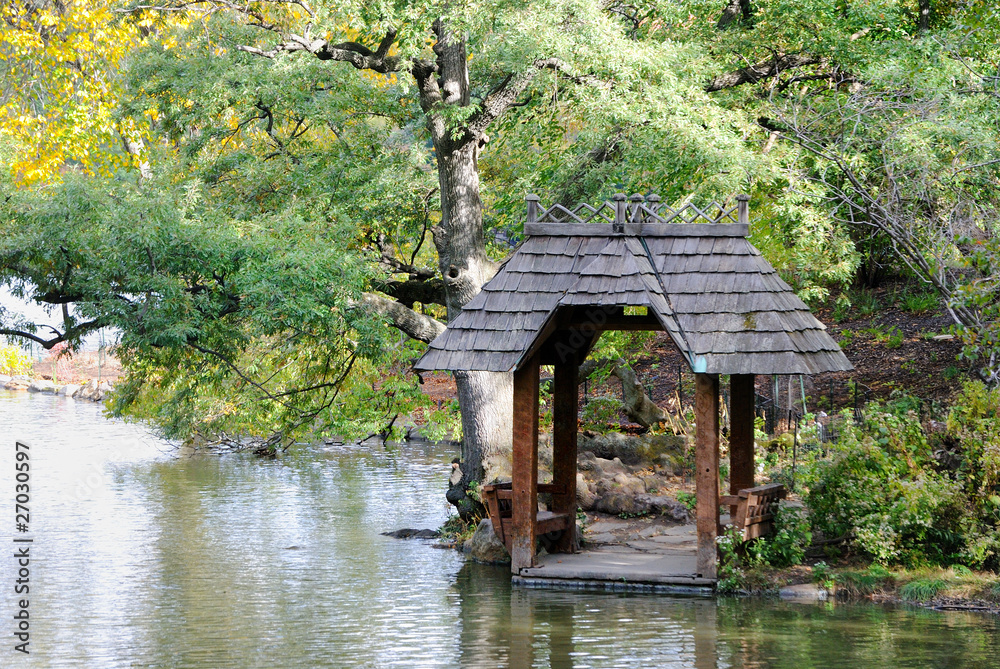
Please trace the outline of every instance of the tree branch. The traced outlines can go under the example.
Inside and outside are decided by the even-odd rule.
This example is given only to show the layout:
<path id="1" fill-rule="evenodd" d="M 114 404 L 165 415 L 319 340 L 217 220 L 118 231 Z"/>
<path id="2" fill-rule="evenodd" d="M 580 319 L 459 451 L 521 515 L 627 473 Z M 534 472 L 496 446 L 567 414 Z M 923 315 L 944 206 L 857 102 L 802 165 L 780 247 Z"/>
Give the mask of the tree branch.
<path id="1" fill-rule="evenodd" d="M 375 52 L 358 42 L 345 42 L 333 45 L 324 39 L 312 39 L 307 35 L 290 35 L 282 42 L 267 50 L 247 45 L 237 45 L 238 50 L 263 57 L 272 58 L 283 52 L 291 52 L 304 51 L 315 56 L 320 60 L 331 60 L 349 63 L 359 70 L 370 70 L 385 74 L 399 71 L 402 62 L 398 56 L 389 56 L 388 52 L 397 35 L 396 30 L 389 30 Z"/>
<path id="2" fill-rule="evenodd" d="M 56 336 L 50 339 L 46 339 L 28 331 L 9 329 L 0 329 L 0 335 L 26 339 L 39 344 L 47 350 L 60 343 L 80 338 L 103 327 L 105 322 L 101 319 L 94 320 L 74 325 L 69 328 L 64 332 L 60 332 L 51 326 L 47 326 Z"/>
<path id="3" fill-rule="evenodd" d="M 371 311 L 387 318 L 390 324 L 414 339 L 428 343 L 444 331 L 445 325 L 433 318 L 418 313 L 400 303 L 372 293 L 365 293 L 360 304 Z"/>
<path id="4" fill-rule="evenodd" d="M 706 86 L 704 90 L 710 93 L 758 81 L 775 76 L 786 70 L 817 64 L 825 64 L 825 59 L 812 54 L 780 54 L 768 60 L 759 62 L 740 69 L 720 75 L 712 79 Z"/>
<path id="5" fill-rule="evenodd" d="M 591 359 L 583 362 L 579 368 L 578 379 L 580 383 L 588 377 L 601 366 L 610 363 L 611 367 L 610 372 L 621 381 L 623 390 L 623 402 L 625 410 L 630 419 L 647 428 L 664 420 L 667 414 L 648 398 L 635 373 L 623 359 L 611 360 L 595 360 Z"/>
<path id="6" fill-rule="evenodd" d="M 378 290 L 392 297 L 406 307 L 412 309 L 414 303 L 419 302 L 423 304 L 437 304 L 443 306 L 447 306 L 444 280 L 439 279 L 423 280 L 418 278 L 405 281 L 392 281 L 378 286 Z"/>

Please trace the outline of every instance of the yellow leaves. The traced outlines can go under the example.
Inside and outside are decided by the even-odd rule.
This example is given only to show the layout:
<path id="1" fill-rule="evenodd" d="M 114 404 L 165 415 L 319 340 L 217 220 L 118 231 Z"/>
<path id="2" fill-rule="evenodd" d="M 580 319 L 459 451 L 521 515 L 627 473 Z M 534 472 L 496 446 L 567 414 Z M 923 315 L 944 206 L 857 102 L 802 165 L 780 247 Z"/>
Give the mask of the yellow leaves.
<path id="1" fill-rule="evenodd" d="M 20 149 L 17 160 L 10 167 L 16 179 L 26 184 L 51 180 L 74 164 L 91 173 L 102 173 L 130 162 L 122 153 L 121 137 L 136 134 L 136 129 L 120 128 L 113 116 L 122 94 L 119 72 L 127 55 L 142 39 L 138 26 L 125 21 L 117 21 L 111 5 L 87 0 L 65 0 L 61 2 L 8 3 L 0 9 L 0 19 L 6 26 L 0 33 L 0 75 L 10 91 L 0 107 L 0 128 Z M 152 26 L 152 17 L 143 17 L 139 25 Z"/>

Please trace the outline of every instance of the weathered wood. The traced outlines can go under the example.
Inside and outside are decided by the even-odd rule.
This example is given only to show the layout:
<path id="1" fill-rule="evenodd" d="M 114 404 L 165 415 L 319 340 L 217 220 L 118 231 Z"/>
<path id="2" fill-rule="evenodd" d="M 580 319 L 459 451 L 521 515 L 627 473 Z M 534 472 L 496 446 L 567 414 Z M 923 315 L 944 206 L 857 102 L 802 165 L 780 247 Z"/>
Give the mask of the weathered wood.
<path id="1" fill-rule="evenodd" d="M 539 368 L 537 356 L 533 356 L 523 367 L 514 373 L 513 408 L 513 451 L 512 455 L 513 521 L 511 544 L 511 571 L 516 574 L 520 569 L 533 566 L 535 553 L 537 498 L 537 483 Z"/>
<path id="2" fill-rule="evenodd" d="M 763 373 L 799 374 L 849 370 L 852 366 L 820 323 L 745 237 L 748 230 L 747 198 L 739 197 L 730 205 L 699 207 L 688 203 L 676 211 L 664 206 L 654 197 L 629 199 L 621 194 L 597 208 L 583 205 L 572 210 L 556 206 L 541 210 L 535 197 L 527 198 L 532 211 L 526 230 L 529 237 L 437 339 L 414 367 L 419 370 L 435 369 L 509 371 L 535 355 L 555 330 L 566 326 L 552 317 L 570 305 L 603 311 L 628 305 L 646 307 L 651 312 L 644 317 L 606 318 L 580 325 L 595 333 L 609 329 L 666 330 L 684 355 L 699 358 L 698 372 L 736 374 Z M 614 233 L 611 220 L 621 224 L 621 233 Z M 691 223 L 715 218 L 720 223 Z M 583 219 L 608 223 L 582 223 Z"/>
<path id="3" fill-rule="evenodd" d="M 715 374 L 696 374 L 695 407 L 696 429 L 695 461 L 696 473 L 697 570 L 700 577 L 713 579 L 717 577 L 717 552 L 716 545 L 719 517 L 719 379 Z"/>
<path id="4" fill-rule="evenodd" d="M 566 514 L 574 518 L 577 509 L 576 490 L 578 414 L 578 362 L 576 356 L 571 354 L 564 360 L 556 363 L 554 367 L 553 394 L 553 484 L 566 488 L 564 494 L 552 494 L 552 512 Z M 555 545 L 555 550 L 562 552 L 573 552 L 575 545 L 575 522 L 571 522 L 567 530 Z"/>
<path id="5" fill-rule="evenodd" d="M 688 237 L 692 236 L 727 237 L 745 237 L 748 233 L 748 225 L 733 223 L 714 223 L 707 220 L 703 223 L 643 223 L 640 229 L 633 229 L 644 237 Z M 558 223 L 525 223 L 524 234 L 530 236 L 571 236 L 575 237 L 592 236 L 613 236 L 613 224 L 597 223 Z"/>
<path id="6" fill-rule="evenodd" d="M 775 511 L 780 500 L 785 498 L 786 490 L 783 484 L 770 484 L 762 486 L 739 490 L 739 494 L 721 497 L 720 503 L 735 505 L 737 510 L 732 517 L 733 526 L 741 532 L 742 539 L 746 541 L 766 535 L 772 532 L 774 527 L 773 523 Z"/>
<path id="7" fill-rule="evenodd" d="M 483 500 L 487 508 L 497 538 L 506 546 L 508 553 L 512 552 L 514 530 L 513 507 L 513 493 L 512 483 L 487 484 L 481 489 Z M 551 532 L 567 530 L 571 524 L 575 525 L 575 514 L 538 511 L 535 518 L 535 536 Z M 566 495 L 567 491 L 566 486 L 554 484 L 537 484 L 538 495 L 548 493 L 554 496 Z"/>
<path id="8" fill-rule="evenodd" d="M 738 495 L 740 490 L 754 487 L 754 462 L 755 376 L 751 374 L 737 374 L 730 377 L 730 427 L 729 440 L 730 462 L 730 495 Z M 736 507 L 731 507 L 731 518 L 736 516 Z"/>

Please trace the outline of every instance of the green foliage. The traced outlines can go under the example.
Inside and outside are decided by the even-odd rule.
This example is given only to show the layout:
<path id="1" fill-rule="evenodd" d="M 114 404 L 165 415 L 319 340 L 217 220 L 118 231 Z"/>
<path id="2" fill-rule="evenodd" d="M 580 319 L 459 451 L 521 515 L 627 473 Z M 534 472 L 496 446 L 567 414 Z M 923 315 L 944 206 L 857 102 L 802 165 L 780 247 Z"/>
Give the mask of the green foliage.
<path id="1" fill-rule="evenodd" d="M 406 361 L 417 351 L 394 342 L 393 332 L 354 305 L 370 275 L 363 258 L 352 249 L 353 229 L 329 208 L 312 203 L 267 216 L 230 220 L 199 184 L 176 186 L 167 180 L 143 184 L 70 178 L 40 193 L 8 192 L 0 251 L 9 260 L 0 277 L 20 297 L 44 300 L 46 295 L 72 294 L 76 300 L 68 331 L 79 336 L 96 327 L 114 327 L 122 333 L 116 350 L 127 371 L 108 407 L 116 414 L 152 420 L 173 438 L 220 432 L 236 435 L 337 433 L 357 437 L 384 429 L 395 416 L 421 400 L 413 378 L 405 376 Z M 32 324 L 8 320 L 3 326 L 33 332 Z"/>
<path id="2" fill-rule="evenodd" d="M 854 544 L 880 564 L 961 564 L 974 568 L 996 568 L 1000 551 L 1000 443 L 996 436 L 998 393 L 977 382 L 968 384 L 949 413 L 946 433 L 927 435 L 905 397 L 887 406 L 895 413 L 873 407 L 864 426 L 855 426 L 846 420 L 840 443 L 832 445 L 830 458 L 811 462 L 805 469 L 804 482 L 809 491 L 806 499 L 816 527 L 829 537 L 849 536 Z M 961 455 L 957 469 L 942 466 L 938 458 L 944 446 Z"/>
<path id="3" fill-rule="evenodd" d="M 812 570 L 812 577 L 814 583 L 827 590 L 832 590 L 836 582 L 830 571 L 829 566 L 826 562 L 820 561 L 813 565 Z"/>
<path id="4" fill-rule="evenodd" d="M 32 360 L 23 350 L 16 346 L 10 345 L 0 345 L 0 374 L 11 375 L 16 375 L 27 374 L 32 369 Z"/>
<path id="5" fill-rule="evenodd" d="M 717 592 L 726 593 L 738 592 L 745 589 L 745 567 L 739 552 L 742 541 L 741 533 L 734 526 L 729 526 L 726 530 L 717 540 L 719 554 Z"/>
<path id="6" fill-rule="evenodd" d="M 844 570 L 837 573 L 834 578 L 839 591 L 849 596 L 866 597 L 881 591 L 890 589 L 894 586 L 895 578 L 890 571 L 880 564 L 874 564 L 862 571 Z"/>
<path id="7" fill-rule="evenodd" d="M 804 558 L 805 550 L 812 542 L 811 523 L 805 510 L 800 507 L 780 506 L 775 516 L 775 531 L 773 536 L 763 538 L 754 543 L 749 550 L 754 551 L 763 562 L 775 567 L 786 567 L 800 564 Z"/>
<path id="8" fill-rule="evenodd" d="M 949 301 L 949 307 L 961 309 L 975 315 L 974 321 L 953 328 L 963 344 L 961 358 L 979 363 L 982 377 L 993 386 L 1000 384 L 1000 237 L 985 240 L 964 238 L 958 242 L 965 245 L 965 252 L 961 257 L 961 265 L 968 270 Z"/>
<path id="9" fill-rule="evenodd" d="M 905 600 L 922 602 L 930 600 L 947 587 L 947 583 L 941 579 L 917 579 L 902 586 L 899 591 L 901 598 Z"/>
<path id="10" fill-rule="evenodd" d="M 810 524 L 804 509 L 785 506 L 779 508 L 775 521 L 775 533 L 773 537 L 743 542 L 741 533 L 733 526 L 728 526 L 725 532 L 717 539 L 719 552 L 718 588 L 720 592 L 730 592 L 768 590 L 771 586 L 768 570 L 774 567 L 780 568 L 800 564 L 804 556 L 805 549 L 811 542 Z"/>
<path id="11" fill-rule="evenodd" d="M 582 410 L 580 416 L 581 425 L 598 432 L 603 433 L 615 428 L 623 408 L 621 401 L 612 397 L 598 396 L 589 398 Z"/>
<path id="12" fill-rule="evenodd" d="M 901 306 L 906 310 L 914 314 L 919 315 L 929 312 L 938 307 L 940 303 L 940 299 L 937 294 L 929 292 L 916 292 L 907 290 L 900 297 Z"/>
<path id="13" fill-rule="evenodd" d="M 931 449 L 917 420 L 874 412 L 863 430 L 846 423 L 840 442 L 834 446 L 832 460 L 815 463 L 806 482 L 810 490 L 807 499 L 815 524 L 828 538 L 852 534 L 856 545 L 881 563 L 922 559 L 926 556 L 938 561 L 948 558 L 957 548 L 953 534 L 957 529 L 953 515 L 959 492 L 956 485 L 936 475 L 931 465 Z M 950 527 L 941 523 L 947 519 L 952 520 Z"/>
<path id="14" fill-rule="evenodd" d="M 684 505 L 692 514 L 696 509 L 696 505 L 697 499 L 695 494 L 683 491 L 679 491 L 676 496 L 677 501 Z"/>

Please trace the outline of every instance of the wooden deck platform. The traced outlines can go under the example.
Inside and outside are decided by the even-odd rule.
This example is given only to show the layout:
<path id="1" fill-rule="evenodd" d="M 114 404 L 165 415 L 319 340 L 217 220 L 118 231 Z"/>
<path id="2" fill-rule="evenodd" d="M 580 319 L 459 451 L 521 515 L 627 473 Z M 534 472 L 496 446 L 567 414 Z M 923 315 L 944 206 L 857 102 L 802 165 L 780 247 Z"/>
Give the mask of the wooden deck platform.
<path id="1" fill-rule="evenodd" d="M 586 550 L 576 553 L 542 555 L 536 558 L 536 566 L 522 569 L 513 576 L 513 584 L 522 587 L 547 587 L 554 588 L 650 591 L 695 594 L 710 594 L 714 591 L 715 579 L 699 577 L 697 571 L 696 531 L 694 525 L 673 527 L 647 536 L 624 537 L 622 530 L 617 530 L 618 537 L 611 533 L 593 534 Z M 625 523 L 601 523 L 610 530 Z"/>

